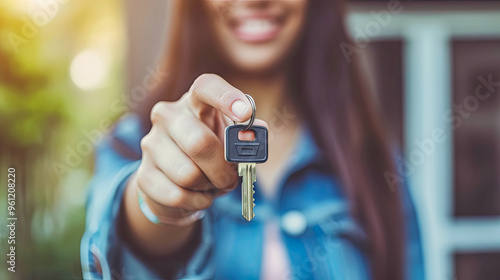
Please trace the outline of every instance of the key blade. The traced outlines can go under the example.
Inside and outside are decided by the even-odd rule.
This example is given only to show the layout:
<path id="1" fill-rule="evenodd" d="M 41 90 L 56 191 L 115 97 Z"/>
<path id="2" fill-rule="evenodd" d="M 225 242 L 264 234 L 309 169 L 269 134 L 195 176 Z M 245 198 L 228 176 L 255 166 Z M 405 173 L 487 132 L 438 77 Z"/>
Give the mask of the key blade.
<path id="1" fill-rule="evenodd" d="M 244 163 L 239 163 L 238 166 L 238 173 L 239 177 L 244 177 L 244 176 L 246 172 L 246 164 Z M 241 182 L 244 183 L 244 181 Z"/>
<path id="2" fill-rule="evenodd" d="M 247 221 L 251 221 L 254 217 L 253 209 L 255 205 L 253 196 L 255 192 L 254 189 L 254 184 L 256 177 L 256 163 L 240 163 L 238 166 L 239 175 L 243 177 L 242 180 L 242 215 Z"/>

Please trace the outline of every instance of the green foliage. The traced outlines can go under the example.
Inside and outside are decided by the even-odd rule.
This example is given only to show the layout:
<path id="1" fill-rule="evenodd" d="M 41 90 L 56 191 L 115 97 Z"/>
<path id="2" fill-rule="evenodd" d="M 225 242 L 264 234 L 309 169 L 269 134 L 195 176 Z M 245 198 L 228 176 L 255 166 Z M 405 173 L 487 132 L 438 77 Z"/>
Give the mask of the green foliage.
<path id="1" fill-rule="evenodd" d="M 23 222 L 19 224 L 18 241 L 20 245 L 18 255 L 22 272 L 7 276 L 13 279 L 81 279 L 79 245 L 84 227 L 84 213 L 85 187 L 92 171 L 92 155 L 86 156 L 78 167 L 71 166 L 74 172 L 63 178 L 59 178 L 50 165 L 54 162 L 64 162 L 67 147 L 73 147 L 84 137 L 81 131 L 96 128 L 101 120 L 117 118 L 116 112 L 110 112 L 111 101 L 119 97 L 123 92 L 121 67 L 123 63 L 123 49 L 124 34 L 120 1 L 64 1 L 60 0 L 30 1 L 4 0 L 0 5 L 0 167 L 3 172 L 7 167 L 1 164 L 17 166 L 20 183 L 18 187 L 18 203 Z M 72 59 L 81 51 L 90 48 L 99 50 L 109 59 L 111 72 L 102 87 L 90 90 L 79 89 L 71 80 L 70 67 Z M 48 15 L 44 24 L 36 24 L 33 15 L 42 12 Z M 38 3 L 52 3 L 53 13 L 49 15 L 43 7 L 29 6 Z M 2 190 L 0 196 L 2 209 L 5 194 Z M 4 279 L 5 274 L 0 273 L 0 278 Z M 6 249 L 2 245 L 0 254 Z M 3 238 L 0 243 L 5 244 Z"/>
<path id="2" fill-rule="evenodd" d="M 0 65 L 0 120 L 1 118 L 0 128 L 4 145 L 23 147 L 38 146 L 47 141 L 50 134 L 48 130 L 57 130 L 62 120 L 68 117 L 68 101 L 64 94 L 64 87 L 60 85 L 60 80 L 58 76 L 58 69 L 62 66 L 47 61 L 43 62 L 40 52 L 40 46 L 44 43 L 42 37 L 26 38 L 29 42 L 17 48 L 12 43 L 12 36 L 23 36 L 23 27 L 25 23 L 13 14 L 9 14 L 9 9 L 1 9 L 0 16 L 2 22 L 0 32 L 5 39 L 0 47 L 0 58 L 2 58 Z"/>
<path id="3" fill-rule="evenodd" d="M 0 130 L 4 132 L 2 136 L 9 145 L 18 145 L 22 147 L 41 145 L 46 141 L 53 130 L 59 127 L 60 121 L 68 117 L 68 110 L 67 101 L 62 99 L 60 94 L 49 89 L 40 89 L 26 95 L 19 94 L 9 90 L 4 87 L 0 87 L 0 117 L 3 121 L 0 124 Z"/>

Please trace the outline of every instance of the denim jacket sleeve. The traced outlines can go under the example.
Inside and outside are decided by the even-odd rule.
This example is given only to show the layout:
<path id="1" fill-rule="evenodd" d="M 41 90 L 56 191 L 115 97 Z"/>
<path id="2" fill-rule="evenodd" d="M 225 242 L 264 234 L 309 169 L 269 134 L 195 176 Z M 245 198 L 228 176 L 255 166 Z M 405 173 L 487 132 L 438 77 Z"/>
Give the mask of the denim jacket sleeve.
<path id="1" fill-rule="evenodd" d="M 134 161 L 123 156 L 114 149 L 110 137 L 106 137 L 99 145 L 96 152 L 95 172 L 88 189 L 87 211 L 85 231 L 81 241 L 81 259 L 83 279 L 159 279 L 165 276 L 158 271 L 164 271 L 165 266 L 172 269 L 176 279 L 210 279 L 215 267 L 211 256 L 213 251 L 213 238 L 211 224 L 211 214 L 207 213 L 200 224 L 200 236 L 198 244 L 189 258 L 181 262 L 174 259 L 168 259 L 167 263 L 163 261 L 151 262 L 136 254 L 129 247 L 120 237 L 118 233 L 118 217 L 125 186 L 129 177 L 136 171 L 140 164 L 140 160 Z M 140 132 L 131 133 L 130 129 L 137 126 L 138 119 L 132 115 L 125 118 L 118 123 L 111 137 L 120 137 L 121 142 L 135 145 L 139 152 Z"/>

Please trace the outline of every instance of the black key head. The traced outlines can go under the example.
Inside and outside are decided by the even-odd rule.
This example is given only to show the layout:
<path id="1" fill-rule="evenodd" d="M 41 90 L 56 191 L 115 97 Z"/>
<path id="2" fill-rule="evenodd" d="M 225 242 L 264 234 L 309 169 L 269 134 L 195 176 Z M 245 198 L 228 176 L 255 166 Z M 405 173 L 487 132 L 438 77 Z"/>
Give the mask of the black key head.
<path id="1" fill-rule="evenodd" d="M 246 128 L 246 125 L 233 125 L 227 127 L 225 131 L 225 153 L 226 161 L 240 163 L 240 162 L 255 163 L 263 163 L 267 161 L 268 155 L 268 131 L 266 127 L 260 126 L 252 126 L 248 129 L 254 132 L 256 138 L 252 141 L 241 141 L 238 137 L 238 132 Z"/>

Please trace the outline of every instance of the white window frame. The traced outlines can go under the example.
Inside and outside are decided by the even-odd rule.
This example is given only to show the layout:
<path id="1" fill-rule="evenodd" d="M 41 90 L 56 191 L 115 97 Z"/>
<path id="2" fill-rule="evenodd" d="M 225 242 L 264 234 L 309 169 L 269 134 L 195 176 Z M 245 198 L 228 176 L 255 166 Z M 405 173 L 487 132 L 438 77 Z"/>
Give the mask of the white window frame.
<path id="1" fill-rule="evenodd" d="M 421 228 L 426 274 L 426 279 L 437 280 L 455 279 L 453 264 L 453 254 L 457 251 L 463 252 L 488 251 L 500 251 L 500 218 L 453 218 L 453 129 L 442 115 L 452 107 L 452 82 L 451 39 L 500 38 L 500 10 L 463 10 L 448 11 L 444 9 L 437 11 L 421 9 L 417 10 L 405 10 L 404 2 L 400 2 L 403 10 L 400 14 L 391 14 L 390 23 L 380 28 L 380 32 L 371 32 L 370 40 L 377 41 L 391 39 L 399 39 L 403 40 L 404 94 L 403 98 L 405 133 L 404 131 L 405 155 L 407 159 L 419 148 L 415 141 L 431 138 L 434 129 L 442 129 L 447 135 L 445 142 L 436 144 L 436 150 L 421 162 L 413 161 L 416 167 L 409 177 L 410 191 L 416 206 Z M 375 20 L 374 13 L 387 10 L 386 4 L 362 9 L 351 8 L 348 17 L 348 27 L 354 38 L 356 30 L 363 29 Z"/>

